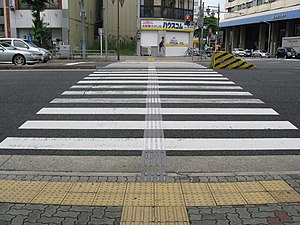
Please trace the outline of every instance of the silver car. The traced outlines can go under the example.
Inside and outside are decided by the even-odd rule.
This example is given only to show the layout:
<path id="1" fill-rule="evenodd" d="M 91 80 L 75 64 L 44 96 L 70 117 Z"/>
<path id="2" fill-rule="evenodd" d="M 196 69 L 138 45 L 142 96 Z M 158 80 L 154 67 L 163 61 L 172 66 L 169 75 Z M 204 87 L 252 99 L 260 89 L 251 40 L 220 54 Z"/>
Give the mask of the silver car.
<path id="1" fill-rule="evenodd" d="M 270 58 L 270 55 L 267 51 L 263 50 L 255 50 L 252 55 L 254 57 L 266 58 Z"/>
<path id="2" fill-rule="evenodd" d="M 34 52 L 38 52 L 42 54 L 41 62 L 46 62 L 51 59 L 51 54 L 48 50 L 41 48 L 40 48 L 32 43 L 29 42 L 25 40 L 18 38 L 0 38 L 0 44 L 4 43 L 8 43 L 9 44 L 20 50 L 22 50 Z"/>
<path id="3" fill-rule="evenodd" d="M 42 56 L 42 53 L 38 53 L 26 51 L 19 50 L 12 46 L 7 43 L 3 43 L 1 44 L 0 45 L 0 63 L 3 63 L 8 64 L 12 63 L 16 65 L 22 65 L 29 64 L 29 65 L 37 63 L 41 60 Z"/>

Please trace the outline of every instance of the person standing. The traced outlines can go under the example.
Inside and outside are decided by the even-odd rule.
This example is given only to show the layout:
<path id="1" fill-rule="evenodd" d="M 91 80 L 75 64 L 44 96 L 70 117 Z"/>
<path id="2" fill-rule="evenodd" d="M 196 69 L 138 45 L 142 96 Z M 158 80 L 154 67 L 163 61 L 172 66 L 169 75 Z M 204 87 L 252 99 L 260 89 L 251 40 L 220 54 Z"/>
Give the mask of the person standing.
<path id="1" fill-rule="evenodd" d="M 160 56 L 165 56 L 165 49 L 164 38 L 163 36 L 159 44 L 159 50 Z"/>

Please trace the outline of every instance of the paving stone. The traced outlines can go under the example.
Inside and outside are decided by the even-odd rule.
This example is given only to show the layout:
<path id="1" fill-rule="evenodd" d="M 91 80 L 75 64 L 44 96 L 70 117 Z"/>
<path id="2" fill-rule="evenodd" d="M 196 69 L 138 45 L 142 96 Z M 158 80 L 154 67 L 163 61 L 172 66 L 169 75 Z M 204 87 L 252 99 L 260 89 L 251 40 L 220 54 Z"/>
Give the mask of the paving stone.
<path id="1" fill-rule="evenodd" d="M 79 177 L 77 176 L 72 176 L 70 179 L 70 181 L 74 182 L 75 181 L 79 181 Z"/>
<path id="2" fill-rule="evenodd" d="M 103 176 L 99 177 L 98 176 L 98 181 L 101 182 L 106 182 L 107 181 L 107 177 Z"/>
<path id="3" fill-rule="evenodd" d="M 262 212 L 272 212 L 276 210 L 282 210 L 281 206 L 279 205 L 272 204 L 270 205 L 265 205 L 257 206 L 258 210 Z"/>
<path id="4" fill-rule="evenodd" d="M 273 212 L 256 212 L 258 213 L 253 213 L 251 214 L 252 218 L 262 218 L 275 217 L 275 213 Z"/>
<path id="5" fill-rule="evenodd" d="M 80 182 L 87 182 L 88 181 L 88 177 L 82 176 L 80 176 L 79 179 Z"/>
<path id="6" fill-rule="evenodd" d="M 247 181 L 255 181 L 255 178 L 252 176 L 243 176 L 245 177 Z"/>
<path id="7" fill-rule="evenodd" d="M 294 208 L 292 205 L 284 205 L 286 206 L 282 206 L 282 209 L 288 213 L 290 215 L 297 215 L 295 216 L 299 215 L 299 212 L 295 209 Z"/>
<path id="8" fill-rule="evenodd" d="M 16 217 L 16 215 L 12 215 L 4 214 L 6 215 L 2 214 L 0 216 L 0 220 L 7 221 L 11 221 L 12 219 Z"/>
<path id="9" fill-rule="evenodd" d="M 209 182 L 209 181 L 208 177 L 199 177 L 200 182 Z"/>
<path id="10" fill-rule="evenodd" d="M 110 218 L 114 218 L 112 219 L 116 218 L 120 218 L 121 216 L 121 212 L 105 212 L 105 217 Z"/>
<path id="11" fill-rule="evenodd" d="M 230 223 L 231 225 L 235 224 L 234 225 L 242 224 L 242 220 L 239 218 L 238 214 L 227 214 L 226 216 Z"/>
<path id="12" fill-rule="evenodd" d="M 34 211 L 30 213 L 26 219 L 26 222 L 30 222 L 34 223 L 35 222 L 39 219 L 41 218 L 42 211 L 34 210 Z"/>
<path id="13" fill-rule="evenodd" d="M 219 181 L 217 177 L 209 177 L 209 182 L 218 182 Z"/>
<path id="14" fill-rule="evenodd" d="M 297 181 L 293 180 L 288 180 L 286 181 L 290 186 L 295 187 L 299 187 L 300 185 Z"/>
<path id="15" fill-rule="evenodd" d="M 81 212 L 87 212 L 92 213 L 94 209 L 94 207 L 84 206 L 71 206 L 70 211 Z M 99 208 L 98 206 L 97 208 Z M 105 208 L 104 206 L 103 208 Z"/>
<path id="16" fill-rule="evenodd" d="M 72 206 L 58 206 L 60 207 L 56 210 L 61 211 L 69 211 L 71 207 Z"/>
<path id="17" fill-rule="evenodd" d="M 191 225 L 217 225 L 217 221 L 216 220 L 212 221 L 206 220 L 208 221 L 191 221 Z"/>
<path id="18" fill-rule="evenodd" d="M 292 216 L 292 219 L 294 222 L 300 222 L 300 216 Z M 300 223 L 299 223 L 299 224 L 300 224 Z"/>
<path id="19" fill-rule="evenodd" d="M 65 211 L 56 211 L 58 212 L 54 214 L 54 216 L 64 218 L 77 218 L 77 217 L 80 213 L 81 212 L 67 211 L 69 212 Z"/>
<path id="20" fill-rule="evenodd" d="M 248 212 L 246 208 L 237 208 L 235 209 L 237 214 L 238 214 L 241 219 L 251 218 L 251 214 Z"/>
<path id="21" fill-rule="evenodd" d="M 49 205 L 45 210 L 43 214 L 41 215 L 44 217 L 51 217 L 56 213 L 59 206 Z"/>
<path id="22" fill-rule="evenodd" d="M 10 222 L 5 221 L 0 219 L 0 224 L 3 225 L 10 225 Z"/>
<path id="23" fill-rule="evenodd" d="M 37 223 L 33 222 L 25 222 L 24 225 L 45 225 L 45 223 L 39 223 L 35 222 Z M 1 222 L 0 224 L 2 225 Z"/>
<path id="24" fill-rule="evenodd" d="M 92 213 L 85 212 L 81 212 L 78 216 L 78 223 L 81 224 L 86 224 L 90 221 Z"/>
<path id="25" fill-rule="evenodd" d="M 69 176 L 63 176 L 62 178 L 61 176 L 61 181 L 66 182 L 71 181 L 71 177 Z"/>
<path id="26" fill-rule="evenodd" d="M 8 175 L 1 174 L 0 177 L 0 179 L 7 179 Z"/>
<path id="27" fill-rule="evenodd" d="M 90 225 L 114 225 L 114 221 L 116 220 L 108 218 L 104 218 L 96 219 L 98 218 L 94 218 L 89 222 L 87 223 Z"/>
<path id="28" fill-rule="evenodd" d="M 225 177 L 228 182 L 234 182 L 238 181 L 236 177 L 232 176 L 228 176 L 226 177 Z"/>
<path id="29" fill-rule="evenodd" d="M 27 205 L 25 204 L 15 204 L 10 208 L 13 209 L 17 209 L 17 210 L 21 209 Z"/>
<path id="30" fill-rule="evenodd" d="M 45 205 L 40 205 L 30 204 L 26 204 L 23 208 L 23 209 L 32 210 L 41 210 L 42 211 L 44 210 L 49 206 Z"/>
<path id="31" fill-rule="evenodd" d="M 249 206 L 246 205 L 247 210 L 250 214 L 253 213 L 259 212 L 259 209 L 260 208 L 251 206 L 247 205 Z"/>
<path id="32" fill-rule="evenodd" d="M 65 219 L 62 223 L 62 225 L 73 225 L 78 224 L 79 225 L 77 222 L 77 218 L 65 218 Z"/>
<path id="33" fill-rule="evenodd" d="M 18 175 L 8 175 L 6 179 L 9 180 L 16 180 L 17 176 Z"/>
<path id="34" fill-rule="evenodd" d="M 61 224 L 64 219 L 64 218 L 57 217 L 51 216 L 53 217 L 48 217 L 42 216 L 41 218 L 36 221 L 39 222 L 47 224 L 55 223 L 57 224 Z"/>
<path id="35" fill-rule="evenodd" d="M 275 213 L 276 217 L 277 217 L 284 223 L 286 223 L 293 222 L 291 217 L 289 216 L 287 212 L 282 210 L 281 211 L 277 211 L 276 209 Z"/>
<path id="36" fill-rule="evenodd" d="M 214 214 L 202 214 L 203 221 L 204 220 L 226 220 L 226 214 L 216 213 L 212 213 Z"/>
<path id="37" fill-rule="evenodd" d="M 122 212 L 122 207 L 106 207 L 106 210 L 104 211 L 109 212 Z"/>
<path id="38" fill-rule="evenodd" d="M 200 210 L 196 207 L 188 207 L 188 214 L 190 215 L 194 214 L 198 215 L 200 212 Z"/>
<path id="39" fill-rule="evenodd" d="M 93 212 L 92 217 L 93 218 L 101 218 L 105 215 L 105 211 L 106 207 L 97 207 L 91 212 Z"/>
<path id="40" fill-rule="evenodd" d="M 270 175 L 264 175 L 262 176 L 266 179 L 264 180 L 274 180 L 274 177 Z"/>
<path id="41" fill-rule="evenodd" d="M 208 207 L 198 207 L 200 211 L 200 214 L 211 214 L 212 212 L 212 208 Z"/>
<path id="42" fill-rule="evenodd" d="M 243 176 L 236 176 L 237 181 L 246 181 L 246 178 Z"/>
<path id="43" fill-rule="evenodd" d="M 290 174 L 292 175 L 287 175 L 290 177 L 295 180 L 300 180 L 300 174 Z"/>
<path id="44" fill-rule="evenodd" d="M 199 215 L 193 214 L 189 216 L 190 221 L 198 221 L 202 220 L 202 215 L 198 214 Z"/>
<path id="45" fill-rule="evenodd" d="M 14 206 L 14 205 L 9 203 L 5 203 L 1 205 L 0 208 L 0 214 L 4 214 L 8 211 L 9 211 L 12 206 Z"/>
<path id="46" fill-rule="evenodd" d="M 235 209 L 232 207 L 217 207 L 219 208 L 215 207 L 214 207 L 212 211 L 214 213 L 235 213 Z"/>
<path id="47" fill-rule="evenodd" d="M 229 221 L 227 220 L 217 220 L 217 225 L 230 225 Z"/>
<path id="48" fill-rule="evenodd" d="M 280 220 L 280 219 L 276 217 L 274 218 L 267 218 L 267 220 L 268 224 L 273 225 L 284 225 Z"/>
<path id="49" fill-rule="evenodd" d="M 263 225 L 267 225 L 268 223 L 267 218 L 255 218 L 251 219 L 244 219 L 243 222 L 244 225 L 252 225 L 256 224 L 254 225 L 258 224 Z"/>
<path id="50" fill-rule="evenodd" d="M 274 180 L 281 180 L 283 178 L 281 176 L 277 175 L 273 175 L 275 174 L 271 175 L 272 176 Z"/>
<path id="51" fill-rule="evenodd" d="M 31 179 L 34 181 L 41 181 L 43 178 L 43 176 L 38 175 L 36 176 L 35 176 Z"/>
<path id="52" fill-rule="evenodd" d="M 42 177 L 44 178 L 41 180 L 46 181 L 50 181 L 52 178 L 52 176 L 46 175 Z M 29 180 L 30 180 L 30 179 L 29 178 Z"/>
<path id="53" fill-rule="evenodd" d="M 283 174 L 281 175 L 280 175 L 282 179 L 287 180 L 291 180 L 292 178 L 288 175 Z"/>
<path id="54" fill-rule="evenodd" d="M 191 182 L 197 183 L 201 181 L 200 180 L 199 177 L 195 176 L 191 177 Z"/>
<path id="55" fill-rule="evenodd" d="M 23 215 L 22 215 L 18 215 L 12 220 L 10 225 L 19 225 L 24 224 L 24 220 L 28 217 Z"/>
<path id="56" fill-rule="evenodd" d="M 226 177 L 224 176 L 217 176 L 217 178 L 219 181 L 220 182 L 227 182 L 228 181 Z"/>
<path id="57" fill-rule="evenodd" d="M 108 176 L 107 178 L 107 182 L 116 182 L 117 181 L 117 177 L 113 176 Z"/>
<path id="58" fill-rule="evenodd" d="M 21 210 L 19 210 L 11 208 L 7 213 L 7 214 L 12 215 L 18 215 L 27 216 L 33 211 L 27 210 L 19 209 Z"/>

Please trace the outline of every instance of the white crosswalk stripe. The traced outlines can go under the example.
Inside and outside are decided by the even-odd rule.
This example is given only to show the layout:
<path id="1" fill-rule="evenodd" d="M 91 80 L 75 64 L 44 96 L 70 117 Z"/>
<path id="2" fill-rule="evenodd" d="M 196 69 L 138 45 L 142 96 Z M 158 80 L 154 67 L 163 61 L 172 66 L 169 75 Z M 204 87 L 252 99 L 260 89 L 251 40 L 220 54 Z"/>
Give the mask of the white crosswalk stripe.
<path id="1" fill-rule="evenodd" d="M 158 148 L 157 150 L 179 154 L 201 155 L 208 151 L 210 155 L 214 155 L 217 151 L 232 152 L 246 151 L 250 152 L 259 151 L 262 155 L 265 152 L 288 151 L 292 153 L 300 150 L 300 138 L 287 136 L 292 132 L 296 132 L 298 128 L 288 121 L 284 121 L 274 109 L 265 106 L 262 100 L 254 98 L 252 94 L 217 72 L 204 68 L 197 71 L 183 70 L 179 71 L 171 70 L 129 70 L 125 71 L 109 69 L 94 72 L 76 83 L 58 97 L 50 101 L 50 105 L 39 110 L 36 114 L 37 119 L 27 121 L 19 127 L 20 136 L 8 137 L 0 143 L 0 151 L 12 150 L 21 151 L 23 155 L 27 150 L 42 151 L 45 155 L 49 150 L 64 151 L 77 152 L 81 151 L 94 152 L 90 154 L 100 154 L 105 151 L 112 152 L 119 151 L 131 155 L 146 149 Z"/>

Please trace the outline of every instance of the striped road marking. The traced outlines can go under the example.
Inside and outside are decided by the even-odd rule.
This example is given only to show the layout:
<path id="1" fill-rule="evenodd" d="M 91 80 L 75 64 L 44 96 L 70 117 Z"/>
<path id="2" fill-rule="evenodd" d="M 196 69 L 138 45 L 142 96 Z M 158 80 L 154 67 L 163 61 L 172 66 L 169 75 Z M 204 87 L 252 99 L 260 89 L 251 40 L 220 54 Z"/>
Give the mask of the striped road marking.
<path id="1" fill-rule="evenodd" d="M 181 104 L 185 103 L 189 104 L 193 103 L 194 104 L 264 104 L 264 102 L 258 99 L 248 99 L 240 98 L 242 99 L 233 98 L 229 99 L 225 98 L 200 98 L 202 99 L 196 98 L 162 98 L 160 99 L 161 103 L 172 103 Z M 142 98 L 130 98 L 126 99 L 120 98 L 55 98 L 55 99 L 50 102 L 50 103 L 55 104 L 74 104 L 78 103 L 83 104 L 88 104 L 109 103 L 113 104 L 128 103 L 137 103 L 144 104 L 146 103 L 146 99 Z"/>
<path id="2" fill-rule="evenodd" d="M 175 86 L 167 85 L 161 85 L 160 84 L 159 89 L 165 88 L 172 89 L 214 89 L 235 90 L 239 90 L 243 89 L 242 87 L 238 86 L 206 86 L 198 85 L 200 86 L 188 85 L 179 85 Z M 70 88 L 72 89 L 108 89 L 117 88 L 122 89 L 126 88 L 135 89 L 146 89 L 147 87 L 147 85 L 75 85 Z"/>
<path id="3" fill-rule="evenodd" d="M 56 149 L 65 150 L 122 150 L 137 150 L 142 151 L 144 147 L 144 138 L 29 138 L 9 137 L 0 143 L 0 149 L 17 149 L 24 150 L 28 149 L 43 150 L 52 150 Z M 223 150 L 287 150 L 285 149 L 294 150 L 300 150 L 300 138 L 220 138 L 192 139 L 189 138 L 185 139 L 171 139 L 165 138 L 164 141 L 165 149 L 175 151 L 184 151 Z"/>
<path id="4" fill-rule="evenodd" d="M 191 115 L 279 115 L 277 112 L 270 108 L 161 108 L 161 114 L 170 115 L 186 115 L 184 114 Z M 103 115 L 108 114 L 145 114 L 146 112 L 145 108 L 43 108 L 36 114 L 85 114 L 89 115 L 94 114 L 99 114 Z"/>
<path id="5" fill-rule="evenodd" d="M 229 80 L 228 78 L 222 77 L 159 77 L 156 79 L 161 80 L 197 80 Z M 148 80 L 148 78 L 146 77 L 86 77 L 83 79 L 88 80 L 124 80 Z"/>
<path id="6" fill-rule="evenodd" d="M 252 94 L 248 92 L 239 92 L 219 91 L 159 91 L 160 96 L 161 95 L 207 95 L 212 96 L 210 95 L 219 96 L 252 96 Z M 148 91 L 137 91 L 131 90 L 133 91 L 66 91 L 61 94 L 63 95 L 146 95 Z"/>
<path id="7" fill-rule="evenodd" d="M 114 129 L 137 129 L 144 130 L 142 129 L 158 130 L 162 129 L 167 130 L 175 130 L 188 129 L 203 130 L 207 129 L 212 130 L 217 129 L 224 130 L 239 129 L 243 130 L 262 129 L 299 129 L 287 121 L 162 121 L 162 126 L 148 126 L 145 129 L 145 121 L 28 121 L 18 128 L 20 129 L 76 129 L 91 130 Z"/>
<path id="8" fill-rule="evenodd" d="M 223 77 L 223 75 L 222 74 L 214 73 L 209 73 L 191 74 L 193 75 L 189 74 L 190 75 L 179 73 L 176 73 L 172 74 L 157 74 L 157 77 L 183 77 L 181 76 L 188 77 Z M 109 77 L 148 77 L 148 74 L 144 73 L 145 74 L 141 73 L 125 74 L 116 74 L 110 73 L 108 74 L 90 74 L 89 77 L 104 77 L 102 76 Z M 110 76 L 107 76 L 108 75 Z"/>
<path id="9" fill-rule="evenodd" d="M 157 71 L 158 76 L 160 74 L 209 74 L 209 73 L 213 74 L 217 74 L 218 73 L 214 71 L 211 69 L 207 69 L 209 70 L 201 71 L 183 71 L 185 72 L 178 71 Z M 109 72 L 111 71 L 103 72 L 94 72 L 94 74 L 122 74 L 126 75 L 137 74 L 148 74 L 148 70 L 145 70 L 145 73 L 141 73 L 140 71 L 133 72 L 135 71 L 130 71 L 129 73 L 123 72 L 125 71 L 115 71 Z"/>
<path id="10" fill-rule="evenodd" d="M 142 80 L 104 80 L 85 80 L 77 82 L 79 84 L 95 84 L 114 83 L 119 83 L 123 84 L 125 83 L 129 83 L 133 84 L 134 83 L 142 84 L 146 84 L 149 82 L 146 80 L 144 81 Z M 159 80 L 158 83 L 161 84 L 168 84 L 166 83 L 175 84 L 235 84 L 234 82 L 230 81 L 175 81 Z"/>

